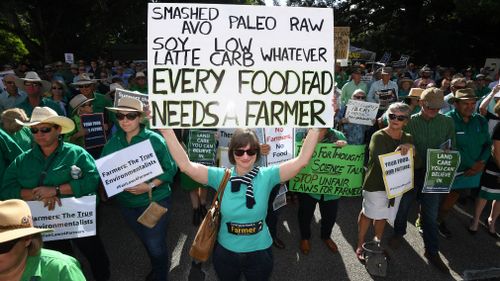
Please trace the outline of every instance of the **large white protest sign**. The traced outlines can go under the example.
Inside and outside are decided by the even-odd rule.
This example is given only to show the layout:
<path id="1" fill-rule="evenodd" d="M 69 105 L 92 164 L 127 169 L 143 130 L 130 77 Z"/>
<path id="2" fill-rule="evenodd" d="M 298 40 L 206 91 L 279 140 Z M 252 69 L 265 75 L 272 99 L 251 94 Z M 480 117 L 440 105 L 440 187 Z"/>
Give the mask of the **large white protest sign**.
<path id="1" fill-rule="evenodd" d="M 163 173 L 163 170 L 152 147 L 150 139 L 142 142 L 138 143 L 96 160 L 96 165 L 102 182 L 105 188 L 108 198 L 121 192 L 126 188 L 132 187 L 151 179 Z"/>
<path id="2" fill-rule="evenodd" d="M 410 190 L 414 187 L 414 180 L 413 169 L 414 165 L 413 154 L 413 149 L 410 149 L 406 155 L 401 155 L 401 151 L 380 155 L 379 154 L 379 159 L 387 195 L 389 199 L 399 196 Z"/>
<path id="3" fill-rule="evenodd" d="M 345 116 L 349 121 L 350 123 L 357 124 L 373 126 L 373 122 L 376 118 L 376 115 L 380 105 L 377 103 L 366 102 L 350 99 L 347 104 L 346 112 Z"/>
<path id="4" fill-rule="evenodd" d="M 293 158 L 294 156 L 294 149 L 295 145 L 294 138 L 294 129 L 290 127 L 286 127 L 284 128 L 265 128 L 264 133 L 265 143 L 269 145 L 270 149 L 269 153 L 266 157 L 267 166 L 284 162 Z"/>
<path id="5" fill-rule="evenodd" d="M 56 205 L 54 210 L 50 211 L 45 207 L 41 201 L 27 201 L 31 211 L 34 225 L 40 228 L 50 228 L 54 231 L 42 234 L 44 241 L 62 240 L 96 235 L 96 195 L 77 198 L 61 198 L 61 206 Z"/>
<path id="6" fill-rule="evenodd" d="M 333 110 L 331 106 L 331 96 L 334 90 L 333 10 L 329 9 L 254 6 L 150 3 L 148 9 L 148 77 L 152 128 L 223 128 L 246 127 L 333 127 Z"/>

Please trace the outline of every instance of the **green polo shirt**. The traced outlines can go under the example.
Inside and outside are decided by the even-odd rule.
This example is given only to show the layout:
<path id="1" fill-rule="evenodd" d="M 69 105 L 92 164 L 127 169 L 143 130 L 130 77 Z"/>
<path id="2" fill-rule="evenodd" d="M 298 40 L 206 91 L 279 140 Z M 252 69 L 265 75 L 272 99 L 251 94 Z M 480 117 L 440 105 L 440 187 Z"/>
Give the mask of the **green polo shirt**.
<path id="1" fill-rule="evenodd" d="M 48 107 L 56 111 L 59 116 L 65 116 L 65 115 L 60 106 L 52 100 L 48 98 L 41 98 L 40 104 L 36 106 L 41 107 Z M 29 100 L 27 96 L 26 99 L 16 107 L 23 109 L 28 117 L 31 117 L 32 112 L 34 108 L 29 102 Z"/>
<path id="2" fill-rule="evenodd" d="M 9 134 L 11 137 L 19 146 L 23 151 L 26 151 L 32 148 L 34 140 L 31 132 L 29 127 L 23 127 L 18 131 L 12 134 Z"/>
<path id="3" fill-rule="evenodd" d="M 31 281 L 36 280 L 45 281 L 85 281 L 86 279 L 81 270 L 80 265 L 76 259 L 72 257 L 53 250 L 41 249 L 40 255 L 32 256 L 28 256 L 23 274 L 20 281 Z"/>
<path id="4" fill-rule="evenodd" d="M 439 149 L 441 144 L 451 138 L 452 148 L 456 147 L 454 123 L 451 118 L 438 113 L 435 117 L 430 120 L 425 120 L 422 115 L 422 112 L 412 115 L 408 124 L 403 130 L 407 132 L 413 137 L 413 142 L 415 146 L 417 153 L 416 157 L 419 157 L 424 168 L 426 164 L 427 149 Z M 417 168 L 420 168 L 416 165 Z"/>
<path id="5" fill-rule="evenodd" d="M 454 122 L 457 145 L 457 149 L 460 153 L 461 159 L 460 165 L 458 171 L 464 171 L 472 167 L 476 161 L 482 160 L 486 164 L 491 154 L 491 149 L 492 141 L 488 129 L 488 121 L 482 116 L 475 113 L 470 117 L 469 121 L 465 123 L 460 113 L 454 109 L 446 113 L 446 115 L 452 118 Z"/>
<path id="6" fill-rule="evenodd" d="M 368 88 L 366 83 L 362 81 L 361 80 L 359 84 L 355 84 L 353 80 L 352 80 L 348 82 L 341 88 L 341 101 L 342 105 L 346 105 L 349 100 L 354 92 L 355 90 L 360 89 L 364 91 L 366 96 L 368 92 Z"/>
<path id="7" fill-rule="evenodd" d="M 101 156 L 105 156 L 148 139 L 150 140 L 154 151 L 159 161 L 164 173 L 156 177 L 164 183 L 154 188 L 152 193 L 154 202 L 170 196 L 171 192 L 171 185 L 173 182 L 173 178 L 177 171 L 177 167 L 170 154 L 163 137 L 156 133 L 145 128 L 142 124 L 139 134 L 132 138 L 130 143 L 127 142 L 125 133 L 121 130 L 117 131 L 104 147 Z M 115 195 L 122 206 L 132 208 L 146 206 L 149 204 L 148 192 L 139 195 L 135 195 L 125 191 Z"/>
<path id="8" fill-rule="evenodd" d="M 39 181 L 40 177 L 46 166 L 48 166 L 46 175 L 42 184 L 44 186 L 54 186 L 69 183 L 74 194 L 60 197 L 79 197 L 94 193 L 97 189 L 99 180 L 99 176 L 93 158 L 86 150 L 79 146 L 61 141 L 59 141 L 59 146 L 47 159 L 43 154 L 38 145 L 18 156 L 7 169 L 4 175 L 3 184 L 0 190 L 0 199 L 21 199 L 21 189 L 33 189 L 40 186 Z M 71 167 L 74 165 L 80 167 L 82 174 L 77 178 L 73 178 L 71 174 Z"/>
<path id="9" fill-rule="evenodd" d="M 6 169 L 15 158 L 23 152 L 21 148 L 17 144 L 3 129 L 0 129 L 0 155 L 1 159 L 0 164 L 0 184 L 2 180 L 4 173 Z"/>

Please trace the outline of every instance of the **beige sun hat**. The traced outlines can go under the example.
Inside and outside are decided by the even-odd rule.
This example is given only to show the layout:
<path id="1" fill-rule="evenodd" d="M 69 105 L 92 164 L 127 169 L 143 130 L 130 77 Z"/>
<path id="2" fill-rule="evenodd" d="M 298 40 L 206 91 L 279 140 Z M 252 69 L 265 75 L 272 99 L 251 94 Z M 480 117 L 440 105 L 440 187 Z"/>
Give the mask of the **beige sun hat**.
<path id="1" fill-rule="evenodd" d="M 79 80 L 77 82 L 70 84 L 71 86 L 76 87 L 84 85 L 94 84 L 98 82 L 97 81 L 93 79 L 91 79 L 89 75 L 87 73 L 83 73 L 78 76 L 79 78 Z"/>
<path id="2" fill-rule="evenodd" d="M 43 229 L 34 227 L 31 212 L 29 206 L 25 201 L 17 199 L 10 199 L 12 200 L 0 201 L 0 243 L 11 241 L 16 239 L 35 234 L 52 231 L 52 229 Z"/>
<path id="3" fill-rule="evenodd" d="M 74 130 L 75 126 L 73 121 L 68 118 L 63 116 L 59 116 L 54 110 L 48 107 L 35 107 L 32 113 L 31 118 L 28 122 L 23 122 L 16 118 L 16 122 L 21 125 L 29 127 L 43 123 L 55 124 L 61 126 L 61 134 L 65 134 L 70 132 Z"/>
<path id="4" fill-rule="evenodd" d="M 131 111 L 144 113 L 143 107 L 143 105 L 141 101 L 137 99 L 125 96 L 118 100 L 118 102 L 117 107 L 105 107 L 110 111 L 114 112 L 121 111 Z"/>
<path id="5" fill-rule="evenodd" d="M 24 83 L 27 82 L 37 82 L 42 84 L 42 89 L 41 93 L 44 93 L 50 91 L 52 85 L 49 81 L 43 80 L 42 80 L 36 72 L 32 71 L 28 72 L 26 72 L 26 74 L 24 78 L 16 78 L 15 83 L 18 88 L 24 91 L 26 91 Z"/>
<path id="6" fill-rule="evenodd" d="M 421 96 L 424 90 L 425 89 L 419 88 L 411 88 L 409 93 L 407 97 L 410 98 L 415 98 L 420 99 Z"/>
<path id="7" fill-rule="evenodd" d="M 94 100 L 93 98 L 91 99 L 88 98 L 82 94 L 78 94 L 72 99 L 71 99 L 69 103 L 71 108 L 73 109 L 72 112 L 74 113 L 78 108 L 86 103 Z"/>

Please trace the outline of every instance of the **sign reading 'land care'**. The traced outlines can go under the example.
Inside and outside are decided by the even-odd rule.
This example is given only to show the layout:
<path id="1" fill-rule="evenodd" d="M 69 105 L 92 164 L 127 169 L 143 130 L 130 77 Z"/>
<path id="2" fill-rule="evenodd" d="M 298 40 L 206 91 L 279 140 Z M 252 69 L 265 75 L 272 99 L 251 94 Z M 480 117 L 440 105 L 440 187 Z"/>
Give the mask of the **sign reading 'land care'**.
<path id="1" fill-rule="evenodd" d="M 331 98 L 334 88 L 333 63 L 333 14 L 331 9 L 222 5 L 206 5 L 150 3 L 148 14 L 148 77 L 152 128 L 172 127 L 177 128 L 224 128 L 247 127 L 333 127 Z"/>

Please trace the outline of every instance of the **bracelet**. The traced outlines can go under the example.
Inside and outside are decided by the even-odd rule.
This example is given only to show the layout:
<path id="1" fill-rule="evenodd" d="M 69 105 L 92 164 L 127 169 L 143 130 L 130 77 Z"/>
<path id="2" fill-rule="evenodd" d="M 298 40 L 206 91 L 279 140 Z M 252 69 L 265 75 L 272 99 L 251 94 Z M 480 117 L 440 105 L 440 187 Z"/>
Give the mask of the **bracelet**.
<path id="1" fill-rule="evenodd" d="M 58 184 L 56 187 L 55 185 L 56 195 L 58 197 L 60 197 L 61 194 L 60 187 Z"/>

